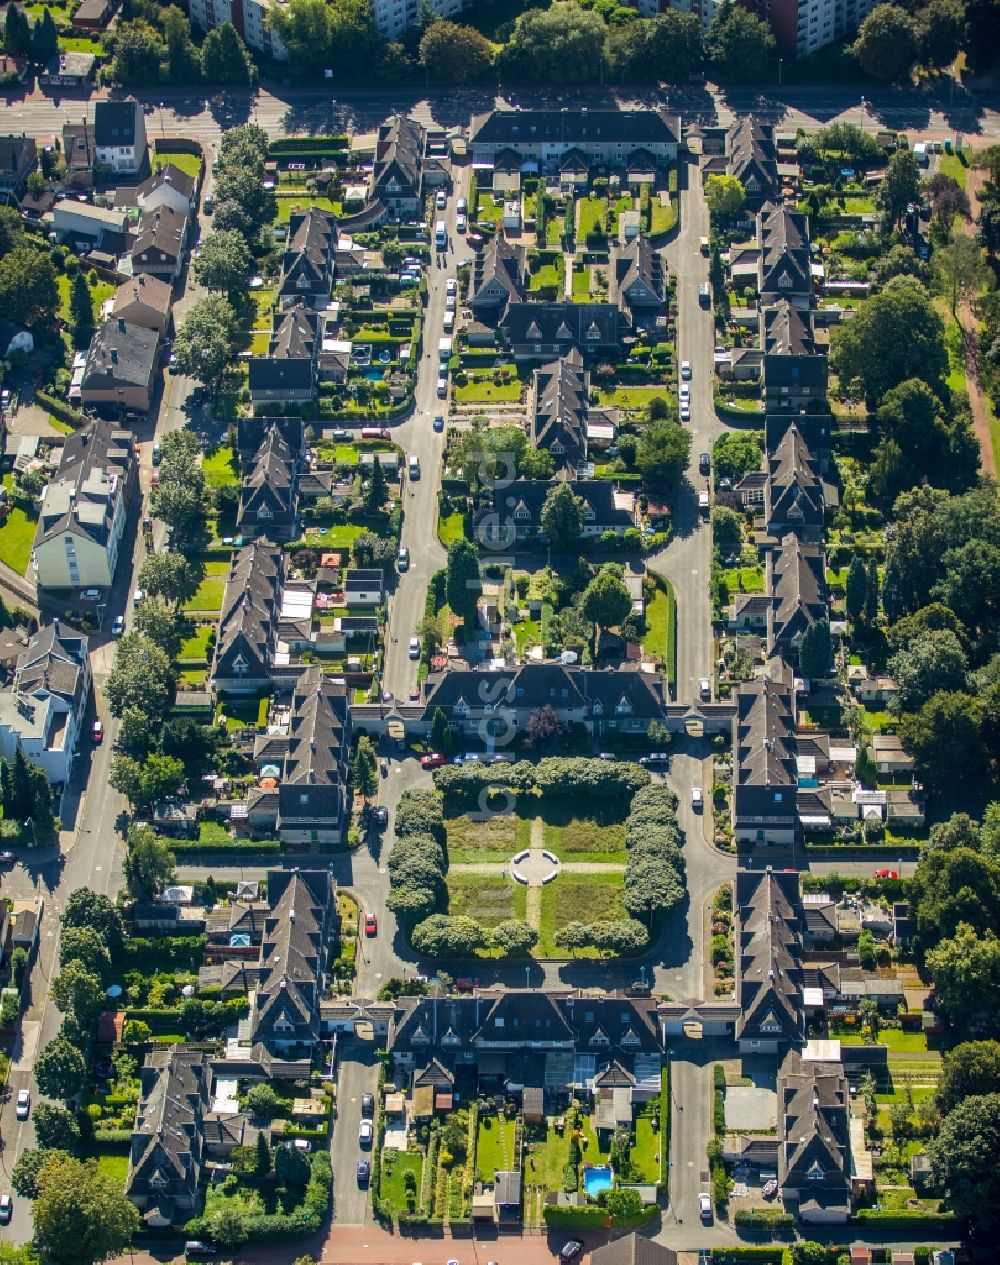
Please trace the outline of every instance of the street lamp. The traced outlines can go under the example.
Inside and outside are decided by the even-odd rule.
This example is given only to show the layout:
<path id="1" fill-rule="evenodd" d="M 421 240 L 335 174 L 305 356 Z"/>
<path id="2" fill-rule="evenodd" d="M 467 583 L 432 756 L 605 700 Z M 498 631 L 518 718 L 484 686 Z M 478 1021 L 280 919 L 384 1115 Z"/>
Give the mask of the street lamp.
<path id="1" fill-rule="evenodd" d="M 646 968 L 644 965 L 640 967 L 641 981 L 644 988 L 646 984 Z"/>
<path id="2" fill-rule="evenodd" d="M 165 119 L 164 114 L 165 106 L 162 100 L 159 105 L 161 128 L 161 138 L 165 137 Z"/>
<path id="3" fill-rule="evenodd" d="M 779 89 L 782 85 L 783 59 L 779 57 L 778 62 L 778 83 Z"/>
<path id="4" fill-rule="evenodd" d="M 530 989 L 530 966 L 525 966 L 526 985 L 526 989 Z"/>

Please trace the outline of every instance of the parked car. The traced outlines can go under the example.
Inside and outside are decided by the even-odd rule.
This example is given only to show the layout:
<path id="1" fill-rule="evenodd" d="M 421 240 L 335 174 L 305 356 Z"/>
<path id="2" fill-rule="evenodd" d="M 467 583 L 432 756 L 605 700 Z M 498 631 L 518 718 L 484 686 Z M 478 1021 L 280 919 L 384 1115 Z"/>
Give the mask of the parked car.
<path id="1" fill-rule="evenodd" d="M 446 296 L 454 296 L 457 292 L 457 280 L 453 277 L 449 277 L 446 282 Z"/>
<path id="2" fill-rule="evenodd" d="M 707 476 L 710 472 L 710 454 L 707 452 L 702 452 L 699 456 L 699 472 L 702 474 Z"/>
<path id="3" fill-rule="evenodd" d="M 114 617 L 111 628 L 112 636 L 116 637 L 122 635 L 125 625 L 124 616 L 120 615 Z"/>
<path id="4" fill-rule="evenodd" d="M 365 935 L 370 938 L 376 936 L 378 927 L 377 916 L 372 913 L 365 914 L 364 925 Z"/>
<path id="5" fill-rule="evenodd" d="M 420 638 L 414 636 L 409 639 L 408 652 L 410 660 L 416 660 L 420 658 L 421 648 Z"/>
<path id="6" fill-rule="evenodd" d="M 465 234 L 467 230 L 467 222 L 465 214 L 458 214 L 456 221 L 456 229 L 459 234 Z"/>
<path id="7" fill-rule="evenodd" d="M 703 806 L 703 792 L 700 786 L 691 787 L 691 798 L 692 808 L 699 811 Z"/>
<path id="8" fill-rule="evenodd" d="M 640 757 L 639 763 L 648 767 L 668 766 L 670 758 L 668 753 L 662 752 L 654 752 Z"/>
<path id="9" fill-rule="evenodd" d="M 444 766 L 446 762 L 445 756 L 441 753 L 430 753 L 420 758 L 420 763 L 422 768 L 427 769 L 434 769 Z"/>
<path id="10" fill-rule="evenodd" d="M 3 1194 L 0 1198 L 0 1224 L 7 1225 L 10 1223 L 12 1216 L 12 1198 L 10 1194 Z"/>
<path id="11" fill-rule="evenodd" d="M 690 361 L 685 359 L 681 361 L 680 372 L 682 380 L 687 381 L 691 380 L 692 374 L 691 365 Z"/>
<path id="12" fill-rule="evenodd" d="M 361 1187 L 367 1186 L 370 1179 L 370 1162 L 367 1160 L 362 1160 L 358 1162 L 356 1172 L 358 1185 Z"/>
<path id="13" fill-rule="evenodd" d="M 686 423 L 690 421 L 691 414 L 689 404 L 682 400 L 679 407 L 679 415 L 682 423 Z"/>
<path id="14" fill-rule="evenodd" d="M 468 207 L 467 201 L 465 197 L 460 197 L 457 201 L 457 212 L 463 214 L 467 213 Z"/>
<path id="15" fill-rule="evenodd" d="M 447 202 L 447 195 L 445 189 L 439 189 L 437 192 L 435 201 L 436 209 L 440 210 L 445 209 Z"/>
<path id="16" fill-rule="evenodd" d="M 157 439 L 152 446 L 151 458 L 153 466 L 157 466 L 161 463 L 162 452 L 161 443 Z"/>
<path id="17" fill-rule="evenodd" d="M 373 815 L 375 821 L 378 826 L 384 828 L 388 823 L 388 808 L 384 805 L 379 805 L 375 807 Z"/>
<path id="18" fill-rule="evenodd" d="M 373 1118 L 374 1114 L 374 1108 L 375 1104 L 374 1095 L 370 1093 L 364 1093 L 361 1099 L 361 1108 L 362 1116 L 367 1119 Z"/>
<path id="19" fill-rule="evenodd" d="M 698 1195 L 699 1212 L 703 1221 L 710 1222 L 712 1218 L 712 1206 L 711 1199 L 708 1193 L 703 1192 Z"/>
<path id="20" fill-rule="evenodd" d="M 433 422 L 433 429 L 435 433 L 441 433 L 444 429 L 444 416 L 439 414 L 434 417 Z"/>
<path id="21" fill-rule="evenodd" d="M 470 992 L 479 986 L 479 979 L 471 977 L 457 977 L 454 982 L 456 992 Z"/>
<path id="22" fill-rule="evenodd" d="M 397 564 L 399 572 L 404 572 L 408 570 L 410 562 L 410 558 L 408 548 L 404 546 L 400 546 L 397 557 Z"/>
<path id="23" fill-rule="evenodd" d="M 15 862 L 15 856 L 13 852 L 5 849 L 6 850 L 0 851 L 0 864 L 9 864 Z"/>
<path id="24" fill-rule="evenodd" d="M 888 869 L 876 869 L 874 872 L 874 877 L 886 879 L 898 879 L 899 876 L 897 871 Z"/>
<path id="25" fill-rule="evenodd" d="M 699 679 L 699 695 L 702 701 L 710 701 L 712 696 L 712 691 L 711 680 L 705 677 Z"/>
<path id="26" fill-rule="evenodd" d="M 94 744 L 99 744 L 103 741 L 104 733 L 102 720 L 98 719 L 92 723 L 91 730 L 91 739 Z"/>
<path id="27" fill-rule="evenodd" d="M 372 1121 L 368 1119 L 362 1119 L 359 1126 L 359 1144 L 365 1147 L 369 1147 L 373 1145 L 374 1131 Z"/>
<path id="28" fill-rule="evenodd" d="M 437 394 L 438 398 L 446 398 L 448 389 L 448 377 L 443 375 L 438 377 L 437 382 Z"/>
<path id="29" fill-rule="evenodd" d="M 184 1248 L 184 1254 L 186 1259 L 217 1255 L 217 1246 L 199 1240 L 186 1241 Z"/>
<path id="30" fill-rule="evenodd" d="M 565 1243 L 559 1253 L 559 1260 L 565 1262 L 573 1261 L 580 1256 L 584 1248 L 584 1243 L 578 1239 L 571 1239 Z"/>
<path id="31" fill-rule="evenodd" d="M 16 1102 L 16 1118 L 22 1121 L 27 1120 L 30 1114 L 31 1104 L 30 1093 L 28 1089 L 22 1089 L 18 1091 Z"/>
<path id="32" fill-rule="evenodd" d="M 146 595 L 145 591 L 141 588 L 136 588 L 133 595 L 133 605 L 137 607 L 141 605 L 145 599 Z"/>

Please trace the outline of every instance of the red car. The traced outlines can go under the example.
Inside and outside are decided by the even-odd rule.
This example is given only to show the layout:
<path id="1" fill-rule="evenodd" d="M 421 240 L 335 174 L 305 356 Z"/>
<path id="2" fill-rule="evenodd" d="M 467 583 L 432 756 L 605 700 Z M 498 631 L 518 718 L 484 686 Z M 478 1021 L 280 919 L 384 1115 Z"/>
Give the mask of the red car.
<path id="1" fill-rule="evenodd" d="M 433 769 L 441 767 L 446 764 L 446 759 L 444 755 L 440 753 L 432 753 L 422 757 L 420 763 L 422 768 L 429 769 Z"/>
<path id="2" fill-rule="evenodd" d="M 479 978 L 460 977 L 455 979 L 454 984 L 456 991 L 461 992 L 470 992 L 479 986 Z"/>
<path id="3" fill-rule="evenodd" d="M 91 729 L 91 739 L 96 744 L 100 744 L 103 740 L 104 732 L 102 722 L 98 719 L 93 722 Z"/>
<path id="4" fill-rule="evenodd" d="M 370 913 L 365 915 L 364 926 L 366 936 L 373 937 L 377 935 L 377 919 L 376 915 Z"/>
<path id="5" fill-rule="evenodd" d="M 899 878 L 898 872 L 888 869 L 877 869 L 874 873 L 874 877 L 894 880 Z"/>

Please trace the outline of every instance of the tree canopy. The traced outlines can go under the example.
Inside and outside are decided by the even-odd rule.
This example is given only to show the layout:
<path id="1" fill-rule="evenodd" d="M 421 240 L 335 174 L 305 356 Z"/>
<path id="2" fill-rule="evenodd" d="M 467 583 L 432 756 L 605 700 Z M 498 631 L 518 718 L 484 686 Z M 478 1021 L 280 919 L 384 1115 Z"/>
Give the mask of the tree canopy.
<path id="1" fill-rule="evenodd" d="M 946 1192 L 949 1206 L 961 1216 L 968 1217 L 982 1226 L 994 1225 L 1000 1216 L 1000 1168 L 995 1161 L 1000 1149 L 1000 1093 L 970 1096 L 952 1108 L 942 1122 L 938 1135 L 927 1146 L 934 1183 Z"/>
<path id="2" fill-rule="evenodd" d="M 833 364 L 844 386 L 858 386 L 870 402 L 877 403 L 893 388 L 910 379 L 918 379 L 936 387 L 946 374 L 948 366 L 943 323 L 924 287 L 912 277 L 900 276 L 890 280 L 882 290 L 861 304 L 856 315 L 834 331 Z"/>
<path id="3" fill-rule="evenodd" d="M 96 1265 L 120 1255 L 139 1231 L 141 1222 L 137 1209 L 127 1197 L 120 1180 L 99 1168 L 96 1160 L 81 1161 L 56 1153 L 41 1167 L 36 1179 L 38 1194 L 32 1210 L 36 1242 L 51 1265 Z"/>

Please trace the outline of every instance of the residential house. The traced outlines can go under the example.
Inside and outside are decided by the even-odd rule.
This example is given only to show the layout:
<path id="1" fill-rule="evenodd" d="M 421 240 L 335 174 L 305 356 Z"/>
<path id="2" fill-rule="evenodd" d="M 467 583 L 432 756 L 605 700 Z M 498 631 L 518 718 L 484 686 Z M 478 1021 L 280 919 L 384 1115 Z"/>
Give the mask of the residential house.
<path id="1" fill-rule="evenodd" d="M 611 302 L 617 304 L 622 315 L 633 329 L 653 327 L 662 312 L 666 295 L 662 256 L 653 248 L 648 238 L 640 235 L 633 238 L 629 244 L 615 251 L 612 264 L 610 294 Z"/>
<path id="2" fill-rule="evenodd" d="M 786 1209 L 796 1212 L 801 1221 L 831 1224 L 847 1222 L 851 1209 L 851 1186 L 850 1099 L 843 1066 L 839 1063 L 805 1059 L 799 1051 L 791 1050 L 780 1067 L 778 1083 L 779 1190 Z"/>
<path id="3" fill-rule="evenodd" d="M 184 262 L 188 225 L 187 212 L 177 210 L 165 203 L 150 210 L 144 210 L 139 222 L 131 249 L 131 265 L 133 274 L 144 273 L 155 276 L 171 284 L 178 279 Z"/>
<path id="4" fill-rule="evenodd" d="M 148 412 L 153 399 L 160 362 L 160 341 L 157 331 L 138 325 L 131 325 L 121 318 L 112 318 L 105 322 L 93 335 L 87 355 L 80 391 L 83 405 L 110 406 L 122 411 Z"/>
<path id="5" fill-rule="evenodd" d="M 85 33 L 91 33 L 100 34 L 105 32 L 117 8 L 117 0 L 83 0 L 72 16 L 72 23 L 73 29 Z"/>
<path id="6" fill-rule="evenodd" d="M 561 300 L 550 302 L 511 302 L 499 322 L 502 333 L 516 360 L 546 360 L 565 355 L 574 348 L 584 356 L 619 355 L 625 327 L 619 309 L 609 303 L 576 303 Z"/>
<path id="7" fill-rule="evenodd" d="M 124 281 L 116 293 L 112 310 L 112 320 L 123 320 L 128 325 L 149 329 L 165 339 L 170 327 L 172 296 L 171 286 L 160 278 L 146 273 L 141 273 Z"/>
<path id="8" fill-rule="evenodd" d="M 667 1247 L 637 1232 L 632 1233 L 596 1249 L 590 1255 L 591 1265 L 677 1265 L 678 1253 L 673 1249 Z"/>
<path id="9" fill-rule="evenodd" d="M 780 549 L 769 557 L 769 591 L 773 595 L 768 630 L 768 652 L 791 662 L 796 662 L 802 637 L 811 625 L 827 617 L 828 610 L 825 583 L 824 556 L 822 547 L 805 544 L 792 532 L 781 541 Z"/>
<path id="10" fill-rule="evenodd" d="M 509 150 L 520 156 L 522 164 L 533 164 L 545 171 L 557 171 L 561 160 L 573 150 L 580 152 L 576 162 L 609 169 L 623 169 L 635 151 L 642 149 L 662 168 L 676 161 L 681 134 L 680 119 L 664 110 L 570 109 L 493 109 L 471 121 L 469 145 L 474 167 L 490 168 L 500 151 Z"/>
<path id="11" fill-rule="evenodd" d="M 96 587 L 106 589 L 113 581 L 128 513 L 128 506 L 137 482 L 137 464 L 131 435 L 108 421 L 93 422 L 66 437 L 58 470 L 43 492 L 34 548 L 37 583 L 40 589 L 81 590 Z"/>
<path id="12" fill-rule="evenodd" d="M 333 215 L 310 206 L 307 210 L 293 212 L 289 221 L 287 241 L 284 252 L 279 296 L 283 308 L 302 298 L 315 306 L 323 306 L 330 298 L 335 271 L 334 258 L 338 240 L 337 225 Z"/>
<path id="13" fill-rule="evenodd" d="M 552 706 L 563 725 L 580 724 L 597 737 L 646 732 L 650 721 L 663 719 L 665 700 L 661 678 L 630 668 L 595 671 L 553 663 L 526 663 L 516 668 L 475 671 L 456 669 L 429 675 L 423 686 L 423 720 L 428 726 L 439 707 L 453 727 L 469 737 L 482 732 L 483 726 L 498 735 L 525 730 L 532 715 L 542 707 Z"/>
<path id="14" fill-rule="evenodd" d="M 427 133 L 422 125 L 402 114 L 395 114 L 381 124 L 377 134 L 371 185 L 371 199 L 380 201 L 393 217 L 410 219 L 422 212 L 424 192 L 424 170 L 427 147 Z"/>
<path id="15" fill-rule="evenodd" d="M 888 675 L 880 674 L 873 675 L 864 664 L 850 664 L 847 669 L 847 680 L 849 689 L 857 701 L 869 707 L 884 708 L 898 697 L 899 689 L 898 684 L 894 678 Z"/>
<path id="16" fill-rule="evenodd" d="M 0 197 L 5 198 L 11 196 L 19 199 L 26 189 L 27 177 L 34 169 L 37 163 L 37 148 L 35 140 L 22 134 L 21 136 L 8 135 L 0 137 Z"/>
<path id="17" fill-rule="evenodd" d="M 41 86 L 89 90 L 95 77 L 97 58 L 92 52 L 69 52 L 60 50 L 51 57 L 39 74 L 38 81 Z"/>
<path id="18" fill-rule="evenodd" d="M 741 1053 L 774 1053 L 803 1039 L 803 987 L 801 913 L 798 872 L 774 870 L 768 865 L 764 871 L 737 870 L 735 903 L 736 911 L 736 998 L 740 1013 L 735 1027 Z"/>
<path id="19" fill-rule="evenodd" d="M 257 762 L 280 763 L 283 772 L 277 789 L 262 788 L 251 795 L 249 806 L 250 824 L 256 828 L 273 829 L 285 843 L 298 845 L 339 844 L 345 832 L 352 728 L 345 683 L 325 676 L 318 664 L 303 671 L 293 692 L 287 738 L 278 737 L 267 742 Z"/>
<path id="20" fill-rule="evenodd" d="M 120 100 L 100 100 L 95 103 L 94 124 L 94 136 L 97 163 L 103 168 L 115 174 L 139 174 L 145 169 L 147 161 L 147 141 L 143 106 L 133 97 Z"/>
<path id="21" fill-rule="evenodd" d="M 284 580 L 284 555 L 282 550 L 266 538 L 260 537 L 234 554 L 221 608 L 212 672 L 212 683 L 217 691 L 235 693 L 266 693 L 270 688 L 277 626 Z"/>
<path id="22" fill-rule="evenodd" d="M 773 134 L 773 127 L 752 115 L 743 115 L 727 131 L 725 147 L 726 154 L 725 165 L 726 173 L 739 179 L 745 190 L 745 204 L 749 210 L 757 210 L 766 202 L 772 201 L 780 193 L 777 166 L 777 154 Z"/>
<path id="23" fill-rule="evenodd" d="M 806 309 L 810 307 L 813 293 L 807 216 L 783 204 L 764 206 L 758 217 L 758 294 L 764 307 L 784 299 L 794 306 Z"/>
<path id="24" fill-rule="evenodd" d="M 911 774 L 915 766 L 913 757 L 906 752 L 898 735 L 880 733 L 873 736 L 869 745 L 871 754 L 876 766 L 878 773 L 888 775 Z"/>
<path id="25" fill-rule="evenodd" d="M 26 57 L 16 56 L 6 53 L 0 53 L 0 80 L 9 85 L 23 85 L 27 79 L 28 71 L 28 62 Z"/>
<path id="26" fill-rule="evenodd" d="M 108 254 L 117 255 L 125 250 L 128 214 L 122 209 L 99 206 L 68 199 L 55 203 L 52 212 L 52 228 L 60 242 L 69 244 L 83 251 L 98 249 Z"/>
<path id="27" fill-rule="evenodd" d="M 352 568 L 345 572 L 344 580 L 345 602 L 348 607 L 377 607 L 385 602 L 385 580 L 383 570 L 375 568 Z"/>
<path id="28" fill-rule="evenodd" d="M 147 1226 L 162 1227 L 182 1223 L 200 1210 L 200 1184 L 205 1157 L 204 1124 L 210 1110 L 212 1073 L 210 1058 L 207 1052 L 174 1046 L 149 1053 L 142 1069 L 140 1095 L 134 1123 L 125 1189 L 130 1200 L 138 1207 Z"/>
<path id="29" fill-rule="evenodd" d="M 498 326 L 512 303 L 521 301 L 525 297 L 528 281 L 525 247 L 511 244 L 502 233 L 497 233 L 488 242 L 484 249 L 474 257 L 472 282 L 469 303 L 477 321 L 492 328 Z"/>
<path id="30" fill-rule="evenodd" d="M 197 197 L 197 179 L 168 162 L 149 176 L 137 189 L 137 201 L 143 212 L 152 212 L 165 206 L 185 219 L 195 212 Z"/>
<path id="31" fill-rule="evenodd" d="M 584 369 L 581 354 L 574 349 L 566 356 L 533 371 L 529 411 L 529 438 L 533 447 L 551 453 L 557 477 L 572 479 L 585 472 L 588 454 L 588 423 L 590 415 L 590 374 Z"/>
<path id="32" fill-rule="evenodd" d="M 396 0 L 372 0 L 371 8 L 372 16 L 380 36 L 387 41 L 398 40 L 411 30 L 417 18 L 417 14 L 413 8 L 412 4 L 402 5 Z M 468 0 L 428 0 L 429 11 L 437 17 L 452 20 L 456 19 L 468 5 Z"/>
<path id="33" fill-rule="evenodd" d="M 301 449 L 293 450 L 283 428 L 273 425 L 267 428 L 256 452 L 242 459 L 244 472 L 241 487 L 237 522 L 242 534 L 261 532 L 278 540 L 292 536 L 297 520 L 297 501 L 299 466 L 302 455 Z"/>
<path id="34" fill-rule="evenodd" d="M 742 683 L 737 694 L 736 734 L 734 744 L 734 773 L 733 818 L 736 845 L 790 845 L 797 838 L 798 820 L 796 805 L 797 772 L 792 688 L 785 683 L 765 677 Z"/>
<path id="35" fill-rule="evenodd" d="M 766 308 L 762 315 L 764 325 L 763 338 L 762 380 L 765 410 L 769 412 L 785 410 L 798 412 L 821 409 L 825 412 L 828 376 L 828 363 L 825 351 L 818 346 L 811 313 L 795 307 L 786 299 L 781 299 L 772 307 Z"/>
<path id="36" fill-rule="evenodd" d="M 825 507 L 825 487 L 816 462 L 797 425 L 793 424 L 787 430 L 774 451 L 767 459 L 768 474 L 764 510 L 766 527 L 769 535 L 780 539 L 790 532 L 807 541 L 819 542 L 823 538 Z"/>
<path id="37" fill-rule="evenodd" d="M 479 513 L 476 526 L 478 537 L 488 548 L 512 546 L 516 541 L 529 538 L 541 532 L 541 514 L 547 497 L 553 486 L 550 481 L 518 479 L 496 493 L 494 506 Z M 611 481 L 594 479 L 570 480 L 571 489 L 584 500 L 584 524 L 581 537 L 589 538 L 612 532 L 619 535 L 636 526 L 634 494 L 616 490 Z"/>
<path id="38" fill-rule="evenodd" d="M 93 127 L 84 119 L 78 123 L 68 122 L 63 124 L 62 135 L 62 144 L 64 167 L 63 183 L 68 190 L 89 189 L 93 186 L 93 173 L 97 158 Z"/>
<path id="39" fill-rule="evenodd" d="M 68 783 L 84 719 L 90 688 L 90 673 L 87 638 L 55 620 L 37 632 L 19 656 L 9 687 L 0 691 L 0 758 L 10 761 L 19 748 L 26 759 L 43 770 L 53 785 L 64 786 Z"/>
<path id="40" fill-rule="evenodd" d="M 278 318 L 278 324 L 272 337 L 268 356 L 252 356 L 248 363 L 248 386 L 254 409 L 276 403 L 304 403 L 312 399 L 315 392 L 319 341 L 318 316 L 301 300 L 296 300 Z"/>

